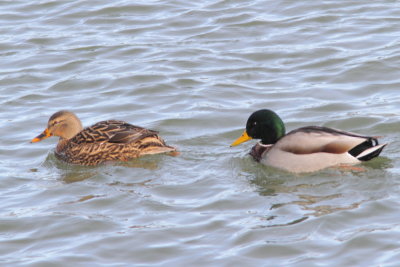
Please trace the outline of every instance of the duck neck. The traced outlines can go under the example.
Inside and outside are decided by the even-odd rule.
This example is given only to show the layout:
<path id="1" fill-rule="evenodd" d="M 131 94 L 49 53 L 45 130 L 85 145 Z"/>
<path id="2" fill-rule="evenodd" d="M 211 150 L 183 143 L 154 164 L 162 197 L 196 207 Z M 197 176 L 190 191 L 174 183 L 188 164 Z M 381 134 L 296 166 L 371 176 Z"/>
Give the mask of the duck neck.
<path id="1" fill-rule="evenodd" d="M 274 135 L 270 135 L 267 137 L 262 138 L 260 142 L 263 145 L 267 145 L 274 144 L 281 138 Z"/>
<path id="2" fill-rule="evenodd" d="M 69 140 L 70 139 L 60 138 L 56 148 L 56 152 L 58 153 L 62 153 L 64 151 Z"/>
<path id="3" fill-rule="evenodd" d="M 279 141 L 279 139 L 283 137 L 285 134 L 285 128 L 283 124 L 284 123 L 280 124 L 268 125 L 265 130 L 264 130 L 266 134 L 263 134 L 261 137 L 261 144 L 266 145 L 270 144 L 274 144 Z"/>

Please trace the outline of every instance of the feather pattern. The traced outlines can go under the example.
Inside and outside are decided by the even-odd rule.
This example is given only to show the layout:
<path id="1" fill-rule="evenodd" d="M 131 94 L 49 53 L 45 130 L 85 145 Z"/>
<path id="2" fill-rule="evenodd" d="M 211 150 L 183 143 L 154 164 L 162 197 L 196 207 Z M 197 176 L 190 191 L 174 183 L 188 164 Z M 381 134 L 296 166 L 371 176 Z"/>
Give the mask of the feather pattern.
<path id="1" fill-rule="evenodd" d="M 386 144 L 380 145 L 375 137 L 371 137 L 324 127 L 308 126 L 291 131 L 280 139 L 273 145 L 264 145 L 259 143 L 254 146 L 250 153 L 254 159 L 266 165 L 273 166 L 293 172 L 311 172 L 332 166 L 343 164 L 355 164 L 361 161 L 371 159 L 379 155 Z"/>
<path id="2" fill-rule="evenodd" d="M 275 112 L 267 109 L 255 111 L 248 119 L 245 132 L 230 146 L 234 146 L 252 139 L 262 139 L 251 150 L 250 155 L 257 161 L 263 164 L 296 173 L 316 171 L 325 168 L 345 164 L 354 164 L 373 159 L 378 156 L 387 144 L 379 144 L 377 137 L 361 135 L 331 128 L 315 126 L 309 126 L 296 129 L 286 134 L 283 122 Z"/>
<path id="3" fill-rule="evenodd" d="M 158 132 L 117 120 L 108 120 L 99 122 L 89 127 L 82 129 L 69 129 L 71 125 L 81 125 L 73 122 L 78 119 L 73 113 L 66 111 L 62 111 L 53 115 L 49 121 L 48 126 L 44 133 L 32 140 L 33 143 L 52 135 L 61 136 L 55 151 L 56 157 L 72 164 L 89 165 L 96 165 L 108 161 L 123 161 L 149 154 L 155 154 L 176 151 L 174 147 L 168 146 L 158 134 Z M 65 129 L 75 133 L 71 138 L 67 138 L 62 134 Z M 43 137 L 47 130 L 48 136 Z"/>

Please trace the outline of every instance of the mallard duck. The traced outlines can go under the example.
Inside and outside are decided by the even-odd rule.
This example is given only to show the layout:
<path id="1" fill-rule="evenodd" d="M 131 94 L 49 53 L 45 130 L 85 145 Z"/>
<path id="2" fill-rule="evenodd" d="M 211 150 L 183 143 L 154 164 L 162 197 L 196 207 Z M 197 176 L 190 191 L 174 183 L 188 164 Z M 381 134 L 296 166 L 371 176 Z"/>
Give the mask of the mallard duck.
<path id="1" fill-rule="evenodd" d="M 106 161 L 113 161 L 117 160 L 124 161 L 146 155 L 176 151 L 175 147 L 167 146 L 163 140 L 158 134 L 158 132 L 129 124 L 127 122 L 115 120 L 108 120 L 99 122 L 87 128 L 83 128 L 80 120 L 75 114 L 69 111 L 59 111 L 52 115 L 44 132 L 31 140 L 32 143 L 38 142 L 51 136 L 56 136 L 60 137 L 55 152 L 56 157 L 69 163 L 84 165 L 96 165 Z"/>
<path id="2" fill-rule="evenodd" d="M 262 109 L 253 113 L 248 119 L 244 133 L 230 145 L 234 146 L 252 139 L 262 139 L 251 150 L 250 155 L 257 161 L 263 164 L 296 173 L 311 172 L 338 165 L 350 165 L 370 160 L 380 154 L 386 144 L 379 145 L 377 137 L 365 136 L 325 127 L 311 126 L 304 127 L 297 129 L 285 134 L 285 127 L 283 122 L 279 116 L 273 111 L 266 109 Z"/>

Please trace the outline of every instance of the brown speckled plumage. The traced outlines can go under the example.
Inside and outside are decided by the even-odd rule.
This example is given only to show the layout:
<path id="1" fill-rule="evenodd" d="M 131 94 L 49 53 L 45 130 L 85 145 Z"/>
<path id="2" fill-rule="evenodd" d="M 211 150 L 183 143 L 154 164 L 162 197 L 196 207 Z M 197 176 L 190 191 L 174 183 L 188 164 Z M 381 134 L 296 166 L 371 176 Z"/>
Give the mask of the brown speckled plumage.
<path id="1" fill-rule="evenodd" d="M 53 135 L 61 137 L 55 151 L 55 155 L 60 159 L 72 164 L 89 165 L 96 165 L 108 161 L 114 161 L 118 160 L 123 161 L 149 154 L 155 154 L 175 151 L 175 147 L 167 146 L 163 140 L 158 134 L 158 132 L 129 124 L 123 121 L 113 120 L 101 121 L 89 127 L 82 129 L 79 119 L 71 112 L 65 111 L 61 111 L 54 114 L 49 120 L 47 129 L 40 135 L 31 141 L 36 142 Z M 64 135 L 69 131 L 70 138 Z"/>

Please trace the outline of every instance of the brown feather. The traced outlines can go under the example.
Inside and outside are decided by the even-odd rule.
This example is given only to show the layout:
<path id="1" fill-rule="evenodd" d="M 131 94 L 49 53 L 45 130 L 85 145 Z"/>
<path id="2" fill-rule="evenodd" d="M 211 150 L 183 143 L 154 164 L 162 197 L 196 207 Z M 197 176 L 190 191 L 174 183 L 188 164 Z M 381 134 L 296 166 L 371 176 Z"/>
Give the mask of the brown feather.
<path id="1" fill-rule="evenodd" d="M 113 120 L 101 121 L 89 127 L 82 129 L 80 121 L 73 112 L 65 111 L 54 113 L 48 123 L 48 129 L 54 135 L 61 137 L 55 151 L 55 155 L 59 158 L 69 163 L 84 165 L 96 165 L 106 161 L 113 161 L 117 160 L 124 161 L 144 155 L 176 151 L 174 147 L 168 146 L 158 134 L 158 132 L 133 125 L 123 121 Z M 66 131 L 75 133 L 72 138 L 67 138 L 64 134 Z"/>

